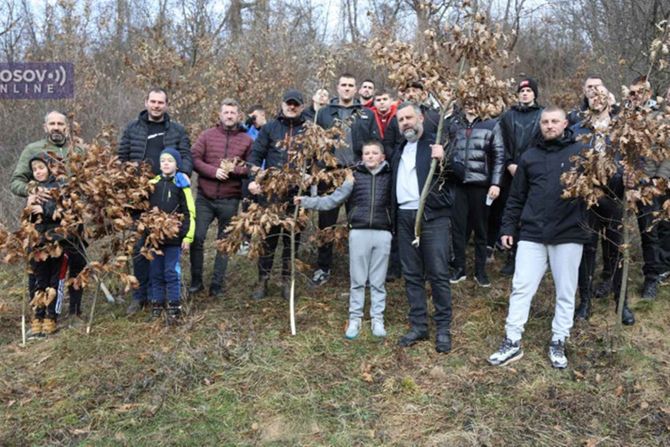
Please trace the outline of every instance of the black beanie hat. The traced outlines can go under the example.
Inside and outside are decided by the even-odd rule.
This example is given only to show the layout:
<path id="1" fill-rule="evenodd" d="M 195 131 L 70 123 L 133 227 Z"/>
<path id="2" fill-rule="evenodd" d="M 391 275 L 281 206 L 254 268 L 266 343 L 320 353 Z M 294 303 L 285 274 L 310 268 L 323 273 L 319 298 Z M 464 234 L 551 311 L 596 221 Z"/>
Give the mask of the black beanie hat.
<path id="1" fill-rule="evenodd" d="M 523 88 L 527 87 L 530 88 L 534 92 L 535 96 L 535 100 L 537 100 L 539 95 L 537 81 L 532 78 L 528 77 L 524 77 L 519 83 L 517 87 L 517 93 Z"/>

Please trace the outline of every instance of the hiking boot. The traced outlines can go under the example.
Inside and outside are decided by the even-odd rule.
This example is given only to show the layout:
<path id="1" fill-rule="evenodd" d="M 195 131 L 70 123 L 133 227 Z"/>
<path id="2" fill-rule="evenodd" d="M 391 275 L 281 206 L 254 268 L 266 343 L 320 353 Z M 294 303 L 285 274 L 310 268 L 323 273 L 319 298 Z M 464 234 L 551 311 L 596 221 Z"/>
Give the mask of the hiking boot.
<path id="1" fill-rule="evenodd" d="M 148 320 L 150 322 L 156 321 L 162 318 L 163 304 L 161 303 L 153 303 L 151 313 Z"/>
<path id="2" fill-rule="evenodd" d="M 623 310 L 622 313 L 622 324 L 627 326 L 634 325 L 635 321 L 635 319 L 633 311 L 629 308 L 627 304 L 624 304 Z"/>
<path id="3" fill-rule="evenodd" d="M 449 280 L 450 284 L 455 284 L 460 283 L 460 282 L 465 280 L 467 277 L 463 268 L 458 269 L 454 270 Z"/>
<path id="4" fill-rule="evenodd" d="M 372 335 L 376 337 L 386 337 L 387 334 L 385 329 L 383 320 L 381 319 L 372 319 L 371 325 Z"/>
<path id="5" fill-rule="evenodd" d="M 645 279 L 642 289 L 641 298 L 642 300 L 651 301 L 655 300 L 657 295 L 658 281 L 655 279 Z"/>
<path id="6" fill-rule="evenodd" d="M 137 300 L 133 299 L 131 303 L 127 309 L 127 315 L 130 316 L 135 314 L 142 310 L 144 305 L 144 302 Z"/>
<path id="7" fill-rule="evenodd" d="M 260 279 L 256 288 L 252 293 L 250 297 L 254 300 L 261 300 L 265 298 L 267 294 L 268 280 L 266 277 Z"/>
<path id="8" fill-rule="evenodd" d="M 413 327 L 409 332 L 399 339 L 398 345 L 402 347 L 407 347 L 411 346 L 420 341 L 428 340 L 428 332 L 419 330 Z"/>
<path id="9" fill-rule="evenodd" d="M 35 318 L 31 322 L 31 326 L 26 334 L 27 339 L 31 340 L 36 339 L 44 338 L 45 336 L 42 330 L 43 324 L 43 320 Z"/>
<path id="10" fill-rule="evenodd" d="M 594 293 L 594 297 L 599 299 L 607 297 L 612 291 L 612 285 L 611 281 L 603 281 L 596 287 Z"/>
<path id="11" fill-rule="evenodd" d="M 167 311 L 167 319 L 168 325 L 173 326 L 180 324 L 181 314 L 181 306 L 177 304 L 169 304 Z"/>
<path id="12" fill-rule="evenodd" d="M 54 334 L 57 330 L 57 326 L 55 318 L 47 318 L 43 320 L 42 329 L 42 333 L 47 336 L 50 335 Z"/>
<path id="13" fill-rule="evenodd" d="M 549 348 L 549 358 L 551 362 L 553 368 L 562 369 L 567 368 L 568 362 L 565 352 L 565 342 L 562 340 L 555 340 L 550 343 Z"/>
<path id="14" fill-rule="evenodd" d="M 447 353 L 451 351 L 451 335 L 447 332 L 437 333 L 435 348 L 437 353 Z"/>
<path id="15" fill-rule="evenodd" d="M 505 338 L 497 351 L 488 358 L 488 362 L 492 365 L 497 366 L 502 366 L 517 360 L 523 357 L 523 352 L 520 345 L 520 340 L 515 342 L 506 337 Z"/>
<path id="16" fill-rule="evenodd" d="M 587 321 L 590 317 L 591 309 L 591 298 L 589 294 L 580 295 L 580 302 L 574 314 L 574 319 L 577 320 Z"/>
<path id="17" fill-rule="evenodd" d="M 316 287 L 320 286 L 324 284 L 329 280 L 330 276 L 330 270 L 317 269 L 316 272 L 315 270 L 311 279 L 311 284 Z"/>
<path id="18" fill-rule="evenodd" d="M 345 338 L 350 339 L 354 339 L 358 337 L 361 327 L 361 318 L 355 318 L 349 320 L 347 328 L 345 334 Z"/>
<path id="19" fill-rule="evenodd" d="M 224 292 L 222 288 L 218 286 L 210 286 L 209 293 L 209 297 L 216 298 L 214 299 L 219 299 L 224 297 Z"/>
<path id="20" fill-rule="evenodd" d="M 487 272 L 480 272 L 475 275 L 475 280 L 476 282 L 480 287 L 487 288 L 491 287 L 491 283 L 486 273 Z"/>

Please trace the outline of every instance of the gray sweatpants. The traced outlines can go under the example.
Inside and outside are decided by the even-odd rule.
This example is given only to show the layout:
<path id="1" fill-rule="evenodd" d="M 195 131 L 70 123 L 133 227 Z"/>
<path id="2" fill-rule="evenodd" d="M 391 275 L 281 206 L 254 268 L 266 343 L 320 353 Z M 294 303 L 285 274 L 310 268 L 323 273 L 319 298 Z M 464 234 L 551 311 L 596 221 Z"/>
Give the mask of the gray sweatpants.
<path id="1" fill-rule="evenodd" d="M 582 244 L 572 243 L 549 245 L 526 241 L 520 241 L 517 249 L 514 274 L 508 314 L 505 327 L 507 338 L 513 341 L 520 340 L 528 317 L 532 300 L 545 273 L 548 263 L 551 269 L 556 291 L 555 315 L 552 324 L 552 341 L 563 340 L 568 337 L 572 327 L 575 303 L 575 295 L 578 283 L 578 271 L 583 248 Z"/>
<path id="2" fill-rule="evenodd" d="M 386 276 L 390 253 L 392 236 L 389 231 L 369 229 L 353 229 L 349 231 L 350 289 L 349 319 L 363 318 L 366 282 L 369 280 L 371 295 L 370 318 L 383 320 L 383 313 L 385 309 L 386 294 L 385 285 Z"/>

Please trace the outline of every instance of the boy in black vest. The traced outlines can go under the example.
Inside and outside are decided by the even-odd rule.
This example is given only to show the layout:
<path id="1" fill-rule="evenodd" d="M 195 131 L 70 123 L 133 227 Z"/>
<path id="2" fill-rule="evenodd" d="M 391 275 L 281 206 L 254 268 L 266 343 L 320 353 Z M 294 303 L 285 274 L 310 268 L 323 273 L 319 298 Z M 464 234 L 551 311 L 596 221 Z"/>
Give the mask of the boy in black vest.
<path id="1" fill-rule="evenodd" d="M 348 199 L 348 218 L 349 232 L 350 288 L 349 322 L 345 335 L 348 339 L 355 339 L 360 331 L 363 314 L 366 282 L 370 283 L 371 297 L 370 314 L 371 318 L 372 334 L 377 337 L 386 337 L 383 316 L 386 298 L 385 282 L 390 252 L 393 226 L 392 211 L 392 175 L 391 168 L 385 160 L 382 143 L 375 140 L 362 145 L 362 161 L 353 168 L 353 176 L 348 179 L 330 195 L 319 197 L 294 197 L 294 203 L 308 209 L 329 210 L 338 207 Z"/>

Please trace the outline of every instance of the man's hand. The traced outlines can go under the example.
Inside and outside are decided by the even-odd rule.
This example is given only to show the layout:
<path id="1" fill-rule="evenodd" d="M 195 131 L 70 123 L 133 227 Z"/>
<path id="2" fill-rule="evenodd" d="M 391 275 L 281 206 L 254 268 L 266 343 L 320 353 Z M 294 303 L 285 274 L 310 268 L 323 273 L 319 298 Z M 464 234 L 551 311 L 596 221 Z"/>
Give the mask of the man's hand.
<path id="1" fill-rule="evenodd" d="M 499 197 L 500 191 L 500 187 L 495 185 L 491 185 L 487 193 L 489 197 L 493 200 L 494 200 Z"/>
<path id="2" fill-rule="evenodd" d="M 294 205 L 299 206 L 300 206 L 302 198 L 301 196 L 294 196 L 293 201 Z"/>
<path id="3" fill-rule="evenodd" d="M 224 170 L 225 169 L 219 168 L 218 168 L 216 172 L 216 178 L 221 181 L 227 180 L 229 176 L 229 173 Z"/>
<path id="4" fill-rule="evenodd" d="M 518 165 L 516 164 L 511 164 L 507 166 L 508 173 L 509 172 L 512 176 L 516 176 L 515 175 Z"/>
<path id="5" fill-rule="evenodd" d="M 31 214 L 43 214 L 43 207 L 40 205 L 32 205 L 30 206 Z"/>
<path id="6" fill-rule="evenodd" d="M 262 190 L 261 186 L 257 183 L 257 182 L 253 181 L 249 183 L 248 188 L 250 193 L 256 195 L 257 195 L 261 194 Z"/>
<path id="7" fill-rule="evenodd" d="M 190 242 L 184 240 L 183 242 L 182 240 L 181 248 L 184 253 L 188 252 L 190 248 Z"/>
<path id="8" fill-rule="evenodd" d="M 442 145 L 438 144 L 433 144 L 429 146 L 431 147 L 431 158 L 437 159 L 438 160 L 442 160 L 444 157 L 444 150 Z"/>
<path id="9" fill-rule="evenodd" d="M 503 247 L 507 249 L 511 249 L 512 248 L 514 243 L 514 239 L 513 236 L 509 235 L 504 235 L 502 236 L 501 237 L 501 243 Z"/>

